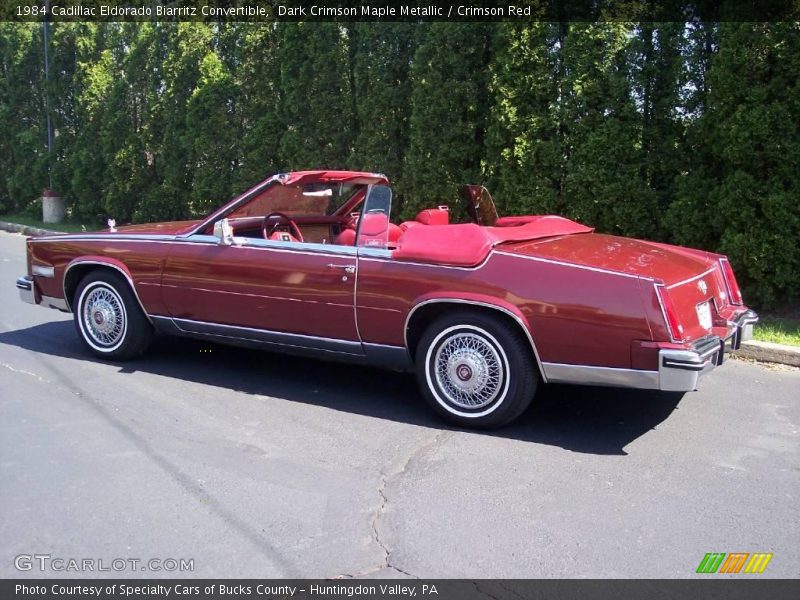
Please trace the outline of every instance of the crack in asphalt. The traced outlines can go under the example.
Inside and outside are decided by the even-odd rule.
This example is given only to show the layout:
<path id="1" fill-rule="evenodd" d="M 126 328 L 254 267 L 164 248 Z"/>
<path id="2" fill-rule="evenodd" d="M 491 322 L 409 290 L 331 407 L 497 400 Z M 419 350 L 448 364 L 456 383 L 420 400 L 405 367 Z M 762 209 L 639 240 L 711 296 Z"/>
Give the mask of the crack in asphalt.
<path id="1" fill-rule="evenodd" d="M 419 577 L 397 566 L 392 560 L 392 550 L 381 534 L 381 523 L 389 499 L 386 492 L 388 486 L 396 479 L 407 471 L 411 463 L 432 448 L 438 448 L 449 436 L 445 435 L 450 432 L 443 430 L 438 430 L 435 434 L 412 448 L 402 460 L 397 461 L 395 468 L 389 471 L 381 469 L 380 484 L 377 491 L 380 499 L 370 521 L 370 526 L 373 540 L 384 554 L 382 562 L 376 565 L 367 568 L 354 574 L 346 573 L 333 577 L 333 579 L 362 577 L 385 569 L 389 569 L 416 579 Z"/>
<path id="2" fill-rule="evenodd" d="M 22 369 L 17 368 L 4 362 L 0 362 L 0 366 L 15 373 L 22 374 L 30 376 L 34 378 L 40 382 L 50 385 L 56 386 L 56 384 L 42 377 L 36 373 Z M 63 388 L 61 388 L 65 391 L 70 391 Z"/>

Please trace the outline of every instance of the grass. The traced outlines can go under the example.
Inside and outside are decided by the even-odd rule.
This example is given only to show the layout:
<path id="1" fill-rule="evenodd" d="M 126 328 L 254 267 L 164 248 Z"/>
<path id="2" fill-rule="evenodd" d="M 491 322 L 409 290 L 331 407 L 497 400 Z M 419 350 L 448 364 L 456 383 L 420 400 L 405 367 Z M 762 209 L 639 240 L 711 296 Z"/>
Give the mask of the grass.
<path id="1" fill-rule="evenodd" d="M 68 220 L 60 223 L 47 223 L 23 213 L 16 214 L 0 214 L 0 221 L 3 221 L 47 229 L 54 231 L 67 232 L 95 231 L 101 228 L 96 224 L 88 224 L 73 222 Z"/>
<path id="2" fill-rule="evenodd" d="M 760 318 L 754 329 L 754 339 L 762 341 L 795 346 L 800 346 L 800 318 L 790 318 L 766 315 Z"/>

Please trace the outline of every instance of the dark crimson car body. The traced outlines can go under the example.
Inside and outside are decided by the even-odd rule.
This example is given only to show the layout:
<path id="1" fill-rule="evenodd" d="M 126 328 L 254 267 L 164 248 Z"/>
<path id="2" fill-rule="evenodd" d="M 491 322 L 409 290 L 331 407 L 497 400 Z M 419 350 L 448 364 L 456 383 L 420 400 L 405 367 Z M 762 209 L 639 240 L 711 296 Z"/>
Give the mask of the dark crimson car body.
<path id="1" fill-rule="evenodd" d="M 601 234 L 569 220 L 549 215 L 500 219 L 491 227 L 473 223 L 445 224 L 444 209 L 435 208 L 381 238 L 374 243 L 346 245 L 338 242 L 371 189 L 388 185 L 385 177 L 379 174 L 332 171 L 307 171 L 275 176 L 252 188 L 202 221 L 134 225 L 111 231 L 33 237 L 28 240 L 28 274 L 16 283 L 25 300 L 73 312 L 79 283 L 90 273 L 103 268 L 123 275 L 151 327 L 160 332 L 360 361 L 398 369 L 415 370 L 419 344 L 432 322 L 464 309 L 496 320 L 526 342 L 533 371 L 540 381 L 684 391 L 696 389 L 698 377 L 722 363 L 728 353 L 750 335 L 757 316 L 744 305 L 727 258 L 708 252 Z M 274 188 L 310 190 L 297 196 L 315 201 L 314 189 L 343 184 L 356 192 L 332 214 L 306 214 L 295 210 L 290 219 L 309 240 L 300 243 L 290 231 L 268 234 L 264 215 L 240 214 L 236 209 Z M 224 243 L 214 225 L 231 216 L 234 238 Z M 367 236 L 365 216 L 359 234 Z"/>

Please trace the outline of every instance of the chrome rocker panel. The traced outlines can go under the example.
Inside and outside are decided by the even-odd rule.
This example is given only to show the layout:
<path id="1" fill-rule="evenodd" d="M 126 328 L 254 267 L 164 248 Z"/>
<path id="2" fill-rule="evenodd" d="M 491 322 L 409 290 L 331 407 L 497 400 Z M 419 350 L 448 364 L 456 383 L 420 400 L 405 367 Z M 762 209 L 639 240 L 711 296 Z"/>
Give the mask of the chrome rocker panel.
<path id="1" fill-rule="evenodd" d="M 664 391 L 685 392 L 696 390 L 699 378 L 724 362 L 730 352 L 739 349 L 742 342 L 752 338 L 753 326 L 758 320 L 758 316 L 753 310 L 747 310 L 731 323 L 731 333 L 724 340 L 717 336 L 709 336 L 697 341 L 691 349 L 681 350 L 662 349 L 659 353 L 659 367 L 657 371 L 640 370 L 551 363 L 542 363 L 548 381 L 558 383 L 651 389 Z"/>
<path id="2" fill-rule="evenodd" d="M 717 336 L 709 336 L 697 341 L 691 349 L 662 349 L 659 353 L 659 369 L 654 371 L 542 362 L 540 364 L 545 381 L 552 383 L 607 386 L 682 392 L 695 390 L 700 377 L 723 363 L 729 353 L 740 348 L 742 342 L 752 338 L 754 324 L 758 322 L 758 314 L 748 309 L 730 324 L 731 332 L 724 340 Z M 193 321 L 162 316 L 147 315 L 161 333 L 208 339 L 215 338 L 239 345 L 281 348 L 285 351 L 301 354 L 336 356 L 358 362 L 362 360 L 375 365 L 401 370 L 413 370 L 406 348 L 341 340 L 336 340 Z M 69 312 L 70 308 L 65 300 L 42 295 L 37 298 L 35 283 L 30 275 L 17 278 L 16 284 L 22 301 Z"/>

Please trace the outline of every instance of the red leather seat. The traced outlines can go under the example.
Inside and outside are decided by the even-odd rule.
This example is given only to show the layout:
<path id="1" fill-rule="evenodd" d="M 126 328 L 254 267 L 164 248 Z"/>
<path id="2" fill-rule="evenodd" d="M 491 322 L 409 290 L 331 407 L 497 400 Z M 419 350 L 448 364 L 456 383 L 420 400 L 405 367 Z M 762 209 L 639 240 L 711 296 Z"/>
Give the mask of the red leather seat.
<path id="1" fill-rule="evenodd" d="M 403 231 L 400 226 L 392 223 L 389 223 L 388 237 L 388 241 L 391 243 L 397 242 L 402 235 Z"/>
<path id="2" fill-rule="evenodd" d="M 364 214 L 360 221 L 357 241 L 359 246 L 376 247 L 384 247 L 388 239 L 388 235 L 387 231 L 390 225 L 388 216 L 384 213 L 380 212 Z"/>
<path id="3" fill-rule="evenodd" d="M 415 220 L 426 225 L 449 225 L 449 210 L 447 206 L 440 206 L 436 208 L 423 210 L 416 215 Z"/>
<path id="4" fill-rule="evenodd" d="M 368 217 L 378 216 L 383 217 L 380 223 L 375 222 L 373 227 L 365 222 L 366 229 L 362 227 L 362 236 L 367 236 L 361 239 L 369 239 L 373 240 L 373 244 L 367 244 L 363 243 L 360 245 L 376 245 L 383 241 L 383 233 L 386 227 L 385 222 L 385 216 L 381 215 L 368 215 Z M 334 244 L 353 246 L 356 242 L 356 230 L 348 228 L 343 230 L 334 240 Z M 397 242 L 402 234 L 404 229 L 392 223 L 388 223 L 388 242 L 393 243 Z"/>
<path id="5" fill-rule="evenodd" d="M 354 246 L 355 244 L 356 234 L 355 230 L 347 228 L 340 232 L 334 241 L 335 244 L 342 245 Z"/>

